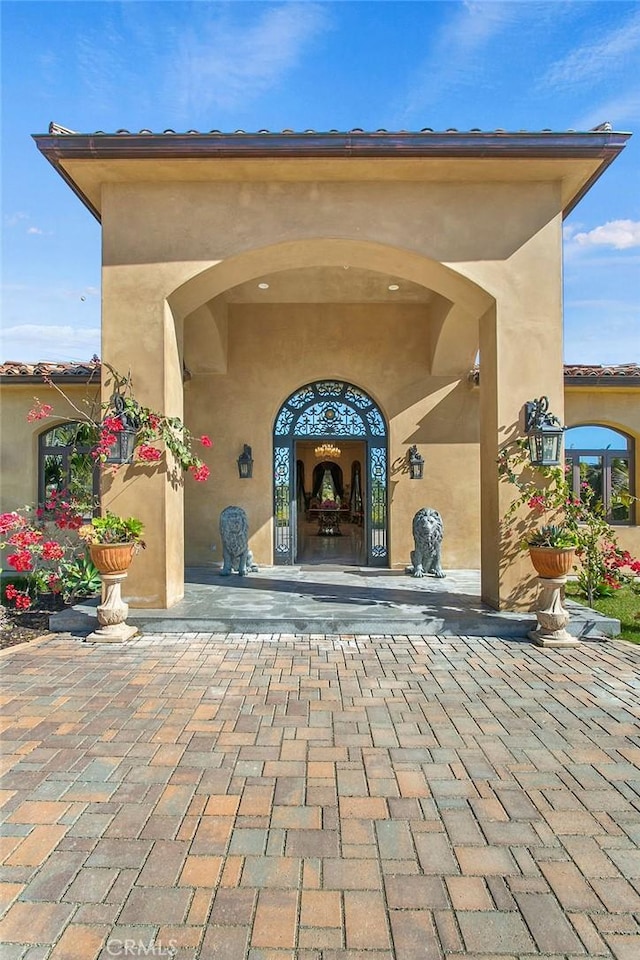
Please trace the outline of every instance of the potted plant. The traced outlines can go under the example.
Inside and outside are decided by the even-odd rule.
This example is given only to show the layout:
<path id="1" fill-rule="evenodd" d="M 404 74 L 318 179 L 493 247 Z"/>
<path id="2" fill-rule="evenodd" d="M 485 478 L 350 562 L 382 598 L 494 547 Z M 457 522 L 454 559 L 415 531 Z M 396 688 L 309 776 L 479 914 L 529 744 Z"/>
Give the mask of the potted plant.
<path id="1" fill-rule="evenodd" d="M 551 579 L 566 576 L 571 570 L 574 564 L 578 540 L 576 534 L 564 524 L 547 524 L 540 527 L 526 539 L 531 561 L 536 571 L 540 577 Z"/>
<path id="2" fill-rule="evenodd" d="M 125 572 L 130 565 L 135 552 L 145 546 L 143 539 L 144 528 L 142 521 L 134 517 L 122 518 L 108 511 L 102 516 L 93 518 L 78 529 L 78 536 L 89 545 L 91 559 L 101 574 L 111 574 Z"/>

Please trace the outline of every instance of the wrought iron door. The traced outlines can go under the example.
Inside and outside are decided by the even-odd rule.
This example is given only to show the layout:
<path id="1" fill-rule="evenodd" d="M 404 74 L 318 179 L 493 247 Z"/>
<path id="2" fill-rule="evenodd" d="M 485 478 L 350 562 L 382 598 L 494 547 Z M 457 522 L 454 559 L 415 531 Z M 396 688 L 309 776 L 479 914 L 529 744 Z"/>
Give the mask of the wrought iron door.
<path id="1" fill-rule="evenodd" d="M 388 467 L 386 422 L 380 410 L 368 395 L 353 385 L 338 380 L 326 380 L 304 386 L 287 399 L 279 411 L 274 428 L 274 558 L 276 564 L 291 564 L 295 562 L 297 521 L 296 480 L 294 449 L 296 440 L 334 440 L 345 439 L 364 440 L 366 448 L 366 491 L 365 532 L 367 547 L 367 565 L 386 566 L 388 562 Z"/>

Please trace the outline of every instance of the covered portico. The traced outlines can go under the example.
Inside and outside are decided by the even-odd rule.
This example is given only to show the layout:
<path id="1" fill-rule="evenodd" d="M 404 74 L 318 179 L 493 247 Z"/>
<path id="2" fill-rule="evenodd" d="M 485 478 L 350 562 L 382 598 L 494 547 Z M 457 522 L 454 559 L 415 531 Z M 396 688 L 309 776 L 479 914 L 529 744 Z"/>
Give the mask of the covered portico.
<path id="1" fill-rule="evenodd" d="M 621 150 L 628 135 L 602 131 L 557 134 L 455 133 L 204 134 L 77 134 L 53 126 L 49 134 L 35 137 L 39 148 L 103 225 L 102 360 L 131 375 L 139 401 L 185 419 L 193 434 L 210 433 L 214 441 L 211 485 L 194 489 L 170 482 L 165 472 L 126 468 L 104 485 L 103 504 L 115 512 L 142 518 L 150 549 L 138 557 L 129 577 L 129 602 L 141 608 L 172 607 L 184 594 L 184 565 L 211 562 L 219 512 L 231 502 L 243 506 L 250 517 L 251 545 L 258 564 L 274 563 L 273 429 L 283 402 L 305 384 L 336 380 L 354 385 L 375 401 L 387 423 L 386 456 L 388 566 L 399 570 L 409 561 L 412 514 L 425 504 L 439 509 L 445 519 L 445 568 L 481 568 L 483 601 L 499 610 L 530 606 L 534 579 L 528 563 L 501 522 L 513 494 L 499 482 L 496 459 L 502 445 L 522 433 L 521 412 L 526 401 L 546 394 L 556 415 L 563 416 L 561 272 L 561 220 Z M 425 481 L 414 483 L 402 469 L 408 446 L 415 444 L 425 459 Z M 251 482 L 239 480 L 235 461 L 245 442 L 251 444 L 256 467 Z M 481 387 L 473 389 L 467 377 L 479 351 L 482 370 Z"/>

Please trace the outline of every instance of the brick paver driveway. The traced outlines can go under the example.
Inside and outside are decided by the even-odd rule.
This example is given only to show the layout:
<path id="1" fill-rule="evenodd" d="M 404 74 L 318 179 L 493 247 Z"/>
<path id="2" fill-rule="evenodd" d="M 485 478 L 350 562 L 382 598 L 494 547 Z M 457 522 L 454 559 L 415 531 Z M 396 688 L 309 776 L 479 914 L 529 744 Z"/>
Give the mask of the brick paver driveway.
<path id="1" fill-rule="evenodd" d="M 621 643 L 588 643 L 559 653 L 497 638 L 192 636 L 148 638 L 120 646 L 95 646 L 62 637 L 12 651 L 2 659 L 5 775 L 0 796 L 5 822 L 2 850 L 2 959 L 57 960 L 174 955 L 205 960 L 436 960 L 448 958 L 640 957 L 640 649 Z"/>

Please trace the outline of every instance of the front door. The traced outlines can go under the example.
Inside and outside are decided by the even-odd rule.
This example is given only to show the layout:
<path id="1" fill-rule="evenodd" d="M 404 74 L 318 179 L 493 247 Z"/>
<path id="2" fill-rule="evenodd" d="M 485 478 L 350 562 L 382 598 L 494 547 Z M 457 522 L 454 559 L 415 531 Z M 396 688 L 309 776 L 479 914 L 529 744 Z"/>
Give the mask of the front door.
<path id="1" fill-rule="evenodd" d="M 358 388 L 342 381 L 328 380 L 306 385 L 288 398 L 280 409 L 274 426 L 274 563 L 279 564 L 292 564 L 299 561 L 298 541 L 300 532 L 298 521 L 303 502 L 300 498 L 299 467 L 295 444 L 302 440 L 314 446 L 334 441 L 336 445 L 359 441 L 363 455 L 359 480 L 363 510 L 361 520 L 363 545 L 362 556 L 365 563 L 371 566 L 388 566 L 388 431 L 384 417 L 372 398 Z M 353 482 L 349 471 L 349 506 Z"/>

